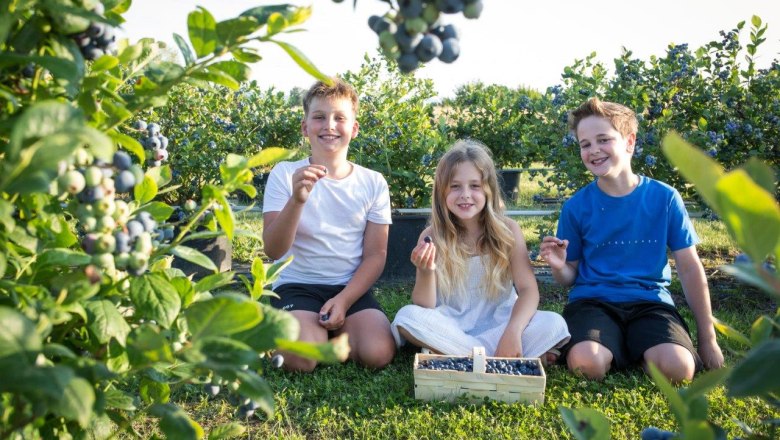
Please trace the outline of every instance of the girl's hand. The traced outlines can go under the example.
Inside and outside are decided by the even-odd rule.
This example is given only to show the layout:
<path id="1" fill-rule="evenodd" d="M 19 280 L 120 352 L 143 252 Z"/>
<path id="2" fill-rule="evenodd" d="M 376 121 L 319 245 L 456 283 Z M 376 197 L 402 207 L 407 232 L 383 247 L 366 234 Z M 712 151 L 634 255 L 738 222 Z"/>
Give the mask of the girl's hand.
<path id="1" fill-rule="evenodd" d="M 545 236 L 540 245 L 540 257 L 553 269 L 560 269 L 564 267 L 566 263 L 566 258 L 567 252 L 566 252 L 569 242 L 568 240 L 561 240 L 556 237 L 550 236 Z"/>
<path id="2" fill-rule="evenodd" d="M 430 237 L 426 236 L 423 240 L 422 239 L 413 250 L 411 256 L 411 262 L 419 269 L 427 271 L 435 271 L 436 267 L 435 261 L 436 251 L 435 245 L 430 241 Z"/>
<path id="3" fill-rule="evenodd" d="M 509 332 L 505 332 L 502 336 L 497 347 L 495 355 L 497 357 L 522 357 L 522 344 L 521 335 L 511 331 Z"/>
<path id="4" fill-rule="evenodd" d="M 329 300 L 324 304 L 319 313 L 320 318 L 319 323 L 321 326 L 330 331 L 337 330 L 343 326 L 345 318 L 346 310 L 341 302 L 335 297 Z"/>
<path id="5" fill-rule="evenodd" d="M 321 165 L 309 165 L 297 169 L 292 176 L 292 184 L 293 198 L 300 204 L 306 203 L 315 183 L 320 179 L 327 175 L 327 168 Z"/>

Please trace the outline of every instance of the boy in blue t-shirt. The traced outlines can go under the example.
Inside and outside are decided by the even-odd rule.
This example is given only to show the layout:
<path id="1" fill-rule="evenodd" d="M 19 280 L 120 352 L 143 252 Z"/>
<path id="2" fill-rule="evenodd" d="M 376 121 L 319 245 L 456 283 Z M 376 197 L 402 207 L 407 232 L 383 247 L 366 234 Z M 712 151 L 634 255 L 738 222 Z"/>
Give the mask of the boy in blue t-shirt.
<path id="1" fill-rule="evenodd" d="M 582 162 L 597 178 L 572 196 L 563 206 L 559 220 L 557 237 L 544 237 L 539 254 L 550 266 L 555 280 L 565 286 L 572 286 L 563 315 L 569 327 L 571 339 L 564 350 L 569 369 L 592 379 L 602 379 L 612 367 L 619 369 L 635 364 L 654 363 L 672 383 L 692 379 L 695 372 L 702 367 L 710 369 L 723 366 L 723 355 L 716 339 L 706 277 L 695 247 L 698 240 L 679 193 L 669 185 L 634 173 L 631 167 L 638 125 L 634 112 L 625 106 L 592 98 L 569 114 L 569 127 L 577 137 Z M 667 256 L 667 248 L 671 250 L 687 301 L 694 315 L 698 330 L 698 353 L 694 348 L 687 325 L 677 311 L 667 288 L 672 278 Z"/>

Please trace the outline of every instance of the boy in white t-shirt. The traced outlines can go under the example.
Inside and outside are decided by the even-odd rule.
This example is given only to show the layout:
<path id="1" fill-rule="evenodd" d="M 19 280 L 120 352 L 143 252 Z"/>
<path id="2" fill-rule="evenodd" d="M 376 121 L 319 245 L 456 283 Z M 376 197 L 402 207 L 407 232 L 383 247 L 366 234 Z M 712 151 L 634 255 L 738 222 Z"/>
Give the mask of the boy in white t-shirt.
<path id="1" fill-rule="evenodd" d="M 322 82 L 315 83 L 304 96 L 304 119 L 301 126 L 303 135 L 308 138 L 311 146 L 311 157 L 295 162 L 280 162 L 271 171 L 264 191 L 263 218 L 263 237 L 266 255 L 276 261 L 294 255 L 292 263 L 283 270 L 273 289 L 281 298 L 270 301 L 274 307 L 290 311 L 301 324 L 300 341 L 325 342 L 330 337 L 348 333 L 351 359 L 370 368 L 381 368 L 390 363 L 395 353 L 395 345 L 390 329 L 389 321 L 372 294 L 372 287 L 381 274 L 385 265 L 389 227 L 391 216 L 388 185 L 381 174 L 347 161 L 349 142 L 358 135 L 359 127 L 357 120 L 358 97 L 354 87 L 335 77 L 332 86 Z M 284 352 L 285 366 L 288 370 L 310 372 L 317 366 L 316 361 Z"/>

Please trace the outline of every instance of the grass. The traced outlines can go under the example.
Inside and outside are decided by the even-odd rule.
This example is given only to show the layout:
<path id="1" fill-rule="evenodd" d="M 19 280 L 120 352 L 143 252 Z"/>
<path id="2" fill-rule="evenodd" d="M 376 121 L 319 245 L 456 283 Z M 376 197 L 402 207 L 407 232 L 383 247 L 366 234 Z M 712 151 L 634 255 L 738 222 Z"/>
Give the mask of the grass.
<path id="1" fill-rule="evenodd" d="M 288 373 L 268 367 L 263 373 L 275 394 L 276 412 L 270 419 L 263 414 L 242 422 L 248 428 L 244 438 L 315 439 L 546 439 L 571 438 L 559 414 L 559 406 L 596 409 L 611 419 L 613 439 L 636 439 L 643 428 L 651 425 L 671 430 L 675 428 L 666 400 L 649 378 L 639 371 L 612 373 L 602 382 L 584 381 L 559 366 L 549 367 L 544 405 L 534 406 L 490 401 L 478 404 L 459 402 L 452 404 L 414 400 L 412 365 L 415 351 L 404 349 L 399 352 L 391 365 L 380 371 L 367 370 L 352 363 L 320 366 L 313 374 Z M 736 420 L 756 426 L 763 420 L 778 416 L 770 407 L 756 399 L 727 400 L 722 387 L 710 393 L 710 419 L 725 428 L 730 438 L 741 434 Z M 187 385 L 174 395 L 175 400 L 208 431 L 214 427 L 235 420 L 235 407 L 225 392 L 210 400 L 198 387 Z M 750 318 L 774 308 L 760 293 L 743 289 L 727 302 L 721 302 L 716 313 L 741 331 L 749 330 Z M 408 282 L 379 285 L 377 296 L 391 319 L 399 308 L 407 303 L 412 285 Z M 551 284 L 540 284 L 543 299 L 540 309 L 561 311 L 565 291 Z M 155 432 L 154 423 L 145 420 L 136 427 L 146 438 Z M 737 347 L 724 340 L 723 346 L 729 361 L 733 362 Z M 690 310 L 681 305 L 682 315 L 692 324 Z"/>

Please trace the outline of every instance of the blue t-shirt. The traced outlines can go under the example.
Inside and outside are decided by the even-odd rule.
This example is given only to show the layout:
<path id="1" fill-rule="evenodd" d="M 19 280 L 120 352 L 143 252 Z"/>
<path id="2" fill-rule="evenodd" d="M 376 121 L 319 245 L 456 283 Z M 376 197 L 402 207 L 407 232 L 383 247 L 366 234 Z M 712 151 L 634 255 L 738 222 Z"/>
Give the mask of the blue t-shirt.
<path id="1" fill-rule="evenodd" d="M 569 302 L 585 299 L 594 299 L 611 302 L 647 301 L 659 301 L 675 305 L 667 288 L 671 280 L 671 271 L 668 263 L 667 248 L 674 252 L 698 244 L 698 238 L 693 228 L 681 197 L 673 187 L 641 175 L 639 184 L 629 195 L 616 197 L 605 194 L 594 181 L 580 190 L 563 205 L 558 226 L 557 238 L 570 240 L 567 250 L 567 261 L 578 261 L 578 272 L 574 285 L 569 294 Z"/>

